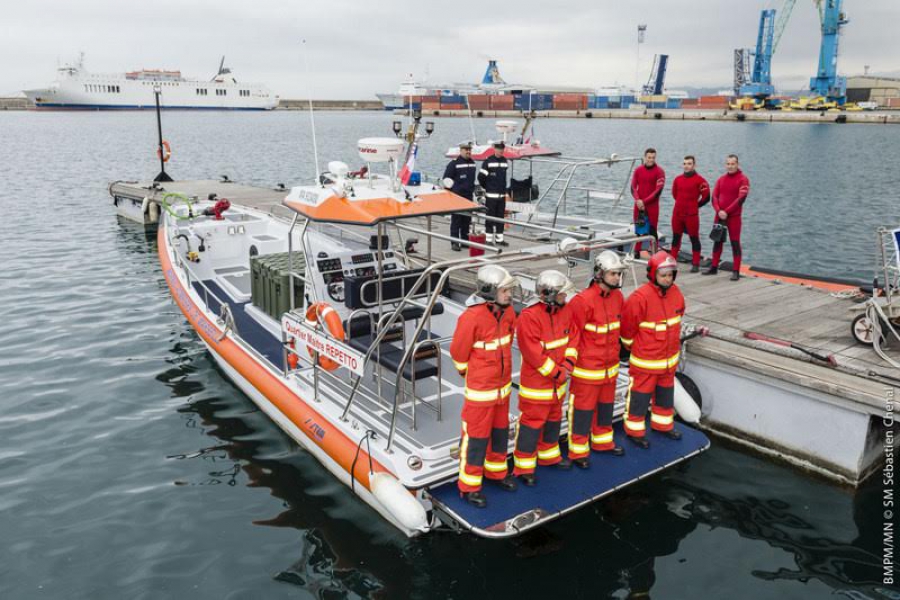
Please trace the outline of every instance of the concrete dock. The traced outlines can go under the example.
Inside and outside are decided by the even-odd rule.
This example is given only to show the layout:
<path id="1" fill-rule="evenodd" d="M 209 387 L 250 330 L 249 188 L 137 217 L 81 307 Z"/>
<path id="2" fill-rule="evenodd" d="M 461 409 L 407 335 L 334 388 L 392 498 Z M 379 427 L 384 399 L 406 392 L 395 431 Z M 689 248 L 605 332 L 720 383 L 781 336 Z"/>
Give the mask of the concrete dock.
<path id="1" fill-rule="evenodd" d="M 841 483 L 856 486 L 882 464 L 887 405 L 900 396 L 900 373 L 882 361 L 871 348 L 857 344 L 851 334 L 852 309 L 862 298 L 784 282 L 768 277 L 744 277 L 736 282 L 729 281 L 727 272 L 709 278 L 682 269 L 677 281 L 687 300 L 687 321 L 710 328 L 710 336 L 689 341 L 684 362 L 685 373 L 696 382 L 702 395 L 703 427 L 748 448 Z M 140 205 L 143 198 L 158 199 L 167 191 L 205 199 L 212 192 L 234 203 L 268 211 L 288 219 L 291 213 L 281 203 L 288 190 L 262 188 L 210 180 L 170 182 L 154 190 L 149 182 L 114 182 L 109 191 L 116 201 Z M 745 338 L 747 331 L 789 341 L 836 358 L 837 368 L 816 360 L 799 351 Z M 452 291 L 467 294 L 473 289 L 474 269 L 451 278 Z M 433 260 L 459 258 L 461 254 L 450 250 L 449 242 L 433 241 Z M 532 276 L 546 268 L 561 268 L 555 259 L 532 263 L 515 273 Z M 534 239 L 508 229 L 509 251 L 535 244 Z M 590 265 L 579 261 L 571 274 L 579 285 L 589 280 Z M 626 292 L 645 281 L 642 263 L 635 263 L 634 277 L 626 277 Z M 443 233 L 449 232 L 449 218 L 433 218 L 432 228 Z M 900 349 L 894 345 L 887 350 L 892 359 L 900 361 Z M 423 253 L 411 256 L 412 262 L 424 263 Z"/>

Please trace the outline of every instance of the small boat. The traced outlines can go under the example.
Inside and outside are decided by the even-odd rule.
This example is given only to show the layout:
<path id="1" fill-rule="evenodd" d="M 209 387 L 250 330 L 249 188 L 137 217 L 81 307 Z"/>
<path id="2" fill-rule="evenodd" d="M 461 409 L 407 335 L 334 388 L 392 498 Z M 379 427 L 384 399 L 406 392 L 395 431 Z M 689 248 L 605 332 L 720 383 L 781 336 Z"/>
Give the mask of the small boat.
<path id="1" fill-rule="evenodd" d="M 681 442 L 655 434 L 651 450 L 629 453 L 626 460 L 597 455 L 590 470 L 540 472 L 541 484 L 512 493 L 487 488 L 488 508 L 477 508 L 460 500 L 456 485 L 459 467 L 460 413 L 465 382 L 453 367 L 448 347 L 466 300 L 450 292 L 450 278 L 487 264 L 502 264 L 515 273 L 518 266 L 544 261 L 576 260 L 631 241 L 626 233 L 614 238 L 583 231 L 560 237 L 566 231 L 524 219 L 518 226 L 550 237 L 524 249 L 503 251 L 471 241 L 461 242 L 481 252 L 442 258 L 433 249 L 453 239 L 432 227 L 432 220 L 454 213 L 478 214 L 482 207 L 434 184 L 402 185 L 396 169 L 406 153 L 402 139 L 366 138 L 358 142 L 358 153 L 367 168 L 353 173 L 345 163 L 331 162 L 313 185 L 292 187 L 279 210 L 265 211 L 234 205 L 223 211 L 211 201 L 194 201 L 175 192 L 161 216 L 157 235 L 160 261 L 172 297 L 221 368 L 273 421 L 386 520 L 410 537 L 446 527 L 493 538 L 514 536 L 544 524 L 704 451 L 710 443 L 700 431 L 680 422 Z M 621 369 L 616 417 L 620 421 L 628 382 L 626 368 Z M 699 412 L 682 388 L 678 390 L 680 406 Z M 528 303 L 528 285 L 523 283 L 518 303 Z M 511 402 L 511 424 L 519 415 Z"/>

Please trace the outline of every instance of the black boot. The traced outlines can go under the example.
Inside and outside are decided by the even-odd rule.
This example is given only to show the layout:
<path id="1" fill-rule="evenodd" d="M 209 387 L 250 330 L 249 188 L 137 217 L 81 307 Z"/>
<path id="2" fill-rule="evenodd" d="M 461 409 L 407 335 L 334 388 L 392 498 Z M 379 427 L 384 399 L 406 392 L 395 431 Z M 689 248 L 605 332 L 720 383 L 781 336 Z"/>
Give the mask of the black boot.
<path id="1" fill-rule="evenodd" d="M 559 462 L 554 464 L 553 466 L 558 469 L 563 470 L 570 470 L 572 465 L 572 461 L 565 457 Z"/>
<path id="2" fill-rule="evenodd" d="M 710 266 L 709 268 L 702 272 L 702 275 L 716 275 L 718 272 L 718 267 L 714 266 Z"/>
<path id="3" fill-rule="evenodd" d="M 692 273 L 696 273 L 700 271 L 699 265 L 692 265 L 690 269 L 691 274 Z"/>
<path id="4" fill-rule="evenodd" d="M 535 486 L 537 482 L 534 473 L 525 473 L 518 476 L 518 477 L 526 487 L 531 487 Z"/>
<path id="5" fill-rule="evenodd" d="M 608 451 L 611 455 L 618 457 L 622 457 L 625 453 L 624 449 L 620 446 L 615 446 L 615 447 Z"/>
<path id="6" fill-rule="evenodd" d="M 678 430 L 673 429 L 668 431 L 662 432 L 658 432 L 663 435 L 673 440 L 678 441 L 682 439 L 682 435 Z"/>
<path id="7" fill-rule="evenodd" d="M 644 437 L 637 437 L 628 435 L 628 438 L 632 443 L 645 450 L 649 449 L 650 445 L 649 441 Z"/>
<path id="8" fill-rule="evenodd" d="M 495 481 L 499 486 L 506 491 L 516 491 L 518 485 L 515 478 L 512 474 L 508 474 L 504 479 Z"/>
<path id="9" fill-rule="evenodd" d="M 468 503 L 478 508 L 485 508 L 487 504 L 487 501 L 484 495 L 479 491 L 472 492 L 462 492 L 461 495 Z"/>
<path id="10" fill-rule="evenodd" d="M 509 243 L 505 241 L 497 241 L 496 244 L 500 246 L 507 247 L 509 246 Z"/>
<path id="11" fill-rule="evenodd" d="M 581 469 L 588 469 L 590 466 L 590 461 L 588 457 L 582 457 L 584 458 L 575 459 L 571 462 L 576 466 Z"/>
<path id="12" fill-rule="evenodd" d="M 730 279 L 732 281 L 737 281 L 740 279 L 740 275 L 739 271 L 733 271 L 731 276 Z"/>
<path id="13" fill-rule="evenodd" d="M 451 249 L 454 251 L 461 251 L 461 249 L 462 249 L 460 244 L 455 242 L 452 242 L 451 245 Z"/>

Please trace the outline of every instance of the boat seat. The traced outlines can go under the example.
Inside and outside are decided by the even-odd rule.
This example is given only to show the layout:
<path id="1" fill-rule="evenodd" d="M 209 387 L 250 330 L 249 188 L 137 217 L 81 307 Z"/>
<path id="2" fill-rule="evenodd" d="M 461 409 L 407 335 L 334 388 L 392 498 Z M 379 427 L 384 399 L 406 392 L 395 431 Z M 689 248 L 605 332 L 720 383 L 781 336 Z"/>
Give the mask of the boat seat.
<path id="1" fill-rule="evenodd" d="M 367 335 L 371 334 L 371 321 L 366 315 L 360 314 L 353 318 L 352 322 L 346 321 L 343 323 L 345 331 L 351 340 L 355 337 Z M 421 318 L 424 314 L 424 309 L 415 306 L 411 306 L 401 310 L 401 317 L 404 322 Z M 441 315 L 444 311 L 444 307 L 442 303 L 437 302 L 432 309 L 432 316 Z M 381 318 L 380 314 L 375 316 L 376 323 Z"/>
<path id="2" fill-rule="evenodd" d="M 419 381 L 423 379 L 436 376 L 438 372 L 437 362 L 440 358 L 433 347 L 427 347 L 422 349 L 417 353 L 415 363 L 415 380 Z M 379 350 L 373 351 L 372 358 L 376 360 L 384 367 L 394 372 L 398 370 L 403 354 L 403 350 L 399 345 L 392 342 L 383 341 Z M 350 346 L 362 352 L 366 352 L 371 346 L 374 338 L 371 334 L 351 337 L 349 341 Z M 413 361 L 412 357 L 404 366 L 402 375 L 405 380 L 412 381 L 413 377 Z M 418 339 L 420 341 L 426 339 L 437 339 L 435 335 L 429 332 L 422 331 Z"/>
<path id="3" fill-rule="evenodd" d="M 363 276 L 348 276 L 344 278 L 345 296 L 345 304 L 350 310 L 364 308 L 371 309 L 377 305 L 378 300 L 377 287 L 377 275 L 367 275 Z M 387 273 L 383 275 L 380 298 L 382 303 L 394 303 L 402 300 L 413 287 L 425 268 L 418 268 Z M 431 289 L 434 290 L 441 276 L 440 272 L 432 272 L 431 277 Z M 425 291 L 425 285 L 416 297 L 426 296 Z"/>

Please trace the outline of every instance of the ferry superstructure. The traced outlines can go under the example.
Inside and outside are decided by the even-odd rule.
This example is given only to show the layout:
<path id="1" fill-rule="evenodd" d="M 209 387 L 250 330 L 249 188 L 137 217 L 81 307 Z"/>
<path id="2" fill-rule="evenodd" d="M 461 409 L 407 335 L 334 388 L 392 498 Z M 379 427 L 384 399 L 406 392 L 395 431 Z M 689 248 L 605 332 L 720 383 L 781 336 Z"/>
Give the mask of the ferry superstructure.
<path id="1" fill-rule="evenodd" d="M 256 110 L 272 110 L 278 105 L 278 97 L 263 84 L 239 82 L 224 65 L 223 58 L 216 76 L 209 80 L 183 77 L 180 71 L 155 70 L 141 70 L 116 74 L 93 73 L 85 69 L 82 56 L 76 63 L 57 68 L 57 80 L 46 88 L 25 90 L 25 94 L 37 109 L 74 109 L 89 110 L 146 109 L 155 108 L 154 90 L 159 90 L 161 107 L 167 109 Z"/>

